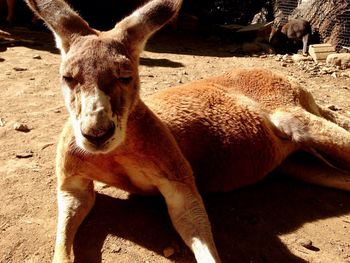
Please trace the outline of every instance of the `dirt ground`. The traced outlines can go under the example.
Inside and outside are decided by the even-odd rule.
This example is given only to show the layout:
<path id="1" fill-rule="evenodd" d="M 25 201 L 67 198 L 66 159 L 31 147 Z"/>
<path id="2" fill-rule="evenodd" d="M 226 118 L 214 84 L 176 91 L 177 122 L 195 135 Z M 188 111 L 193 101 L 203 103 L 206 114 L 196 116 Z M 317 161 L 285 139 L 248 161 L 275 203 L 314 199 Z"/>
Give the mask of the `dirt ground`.
<path id="1" fill-rule="evenodd" d="M 56 142 L 62 126 L 67 117 L 59 87 L 58 70 L 60 58 L 53 44 L 51 34 L 18 29 L 12 36 L 17 41 L 2 41 L 0 47 L 0 194 L 0 263 L 50 262 L 53 252 L 56 217 L 54 159 Z M 259 184 L 226 194 L 205 195 L 204 198 L 218 249 L 224 263 L 291 262 L 350 262 L 350 194 L 345 192 L 313 186 L 289 179 L 279 173 Z M 135 263 L 158 262 L 194 262 L 194 257 L 173 229 L 162 198 L 131 196 L 119 190 L 99 185 L 96 205 L 80 228 L 75 240 L 74 249 L 77 262 L 131 262 Z M 350 77 L 335 77 L 330 75 L 314 76 L 304 72 L 294 64 L 283 64 L 272 57 L 237 57 L 230 52 L 235 48 L 231 43 L 222 44 L 218 39 L 191 35 L 160 35 L 150 41 L 141 59 L 142 96 L 146 96 L 158 90 L 212 75 L 216 75 L 233 68 L 258 66 L 278 70 L 296 79 L 314 94 L 318 102 L 323 105 L 329 105 L 350 117 Z M 23 132 L 14 129 L 15 123 L 26 124 L 31 131 Z M 167 259 L 164 255 L 163 250 L 170 247 L 176 252 Z"/>

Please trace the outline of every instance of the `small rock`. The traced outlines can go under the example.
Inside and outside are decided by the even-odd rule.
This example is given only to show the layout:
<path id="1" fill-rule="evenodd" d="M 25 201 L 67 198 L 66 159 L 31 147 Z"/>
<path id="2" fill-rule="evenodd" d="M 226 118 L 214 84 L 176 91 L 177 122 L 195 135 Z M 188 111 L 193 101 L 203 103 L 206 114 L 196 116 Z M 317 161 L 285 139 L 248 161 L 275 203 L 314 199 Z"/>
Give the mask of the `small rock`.
<path id="1" fill-rule="evenodd" d="M 341 78 L 342 77 L 345 77 L 350 78 L 350 72 L 344 72 L 340 73 Z"/>
<path id="2" fill-rule="evenodd" d="M 17 121 L 14 125 L 14 129 L 17 131 L 25 132 L 29 132 L 30 130 L 26 124 L 17 123 Z"/>
<path id="3" fill-rule="evenodd" d="M 308 249 L 313 248 L 313 244 L 311 240 L 302 238 L 303 239 L 298 240 L 298 244 Z"/>
<path id="4" fill-rule="evenodd" d="M 33 157 L 33 153 L 30 149 L 29 151 L 21 152 L 23 153 L 18 153 L 16 154 L 16 158 L 22 159 L 26 158 L 30 158 Z"/>
<path id="5" fill-rule="evenodd" d="M 265 54 L 261 55 L 260 54 L 260 58 L 267 58 L 267 55 Z"/>
<path id="6" fill-rule="evenodd" d="M 332 104 L 332 105 L 327 106 L 327 108 L 333 111 L 337 111 L 341 110 L 341 108 L 337 106 Z"/>
<path id="7" fill-rule="evenodd" d="M 282 56 L 282 60 L 285 61 L 290 59 L 290 56 L 287 54 L 286 54 Z"/>
<path id="8" fill-rule="evenodd" d="M 336 72 L 333 72 L 331 75 L 332 77 L 337 78 L 338 77 Z"/>
<path id="9" fill-rule="evenodd" d="M 4 127 L 5 125 L 5 123 L 3 119 L 1 117 L 0 120 L 0 127 Z"/>
<path id="10" fill-rule="evenodd" d="M 0 225 L 0 229 L 3 233 L 10 225 L 8 223 L 2 223 L 4 224 Z"/>
<path id="11" fill-rule="evenodd" d="M 282 67 L 287 67 L 287 63 L 284 62 L 282 63 L 281 64 Z"/>
<path id="12" fill-rule="evenodd" d="M 121 251 L 121 247 L 116 247 L 112 249 L 112 253 L 119 253 Z"/>
<path id="13" fill-rule="evenodd" d="M 173 247 L 166 247 L 163 251 L 163 253 L 164 257 L 168 258 L 172 256 L 173 254 L 174 256 L 175 250 Z"/>
<path id="14" fill-rule="evenodd" d="M 311 240 L 302 238 L 303 239 L 299 239 L 298 242 L 299 245 L 309 250 L 317 252 L 318 251 L 320 251 L 320 249 L 314 246 Z"/>
<path id="15" fill-rule="evenodd" d="M 295 54 L 292 56 L 292 60 L 295 62 L 303 62 L 312 60 L 313 59 L 309 56 L 305 56 L 300 54 Z"/>
<path id="16" fill-rule="evenodd" d="M 318 68 L 314 66 L 312 66 L 307 69 L 310 71 L 318 71 Z"/>
<path id="17" fill-rule="evenodd" d="M 35 80 L 35 77 L 31 77 L 30 80 Z"/>
<path id="18" fill-rule="evenodd" d="M 37 54 L 33 56 L 33 59 L 38 59 L 38 60 L 42 59 L 40 55 Z"/>
<path id="19" fill-rule="evenodd" d="M 329 54 L 326 59 L 326 64 L 329 65 L 338 66 L 343 69 L 350 68 L 350 54 L 348 53 L 340 53 L 342 54 L 336 53 L 332 53 L 334 54 Z"/>
<path id="20" fill-rule="evenodd" d="M 16 67 L 12 68 L 16 71 L 26 71 L 29 69 L 26 68 Z"/>

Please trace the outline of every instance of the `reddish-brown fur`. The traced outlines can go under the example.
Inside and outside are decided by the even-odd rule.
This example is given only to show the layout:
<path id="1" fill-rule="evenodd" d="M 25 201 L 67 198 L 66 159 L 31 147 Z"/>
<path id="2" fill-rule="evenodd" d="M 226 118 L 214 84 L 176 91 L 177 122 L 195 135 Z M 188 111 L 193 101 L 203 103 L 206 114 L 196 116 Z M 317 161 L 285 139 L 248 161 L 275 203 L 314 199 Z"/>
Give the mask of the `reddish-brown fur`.
<path id="1" fill-rule="evenodd" d="M 270 43 L 275 36 L 279 34 L 283 34 L 286 38 L 294 40 L 302 40 L 303 42 L 303 54 L 307 54 L 307 48 L 308 42 L 312 32 L 311 26 L 310 22 L 307 21 L 303 19 L 291 19 L 286 23 L 282 25 L 280 25 L 276 28 L 272 26 L 271 33 L 269 39 Z M 287 43 L 283 43 L 281 44 L 285 44 Z"/>
<path id="2" fill-rule="evenodd" d="M 162 91 L 143 100 L 139 96 L 139 84 L 138 65 L 140 52 L 148 37 L 175 16 L 181 4 L 180 0 L 153 0 L 140 8 L 117 24 L 114 29 L 103 33 L 92 29 L 62 0 L 27 0 L 30 7 L 45 20 L 55 34 L 57 43 L 62 52 L 61 75 L 61 84 L 70 119 L 63 129 L 58 146 L 56 163 L 57 183 L 58 217 L 54 262 L 73 262 L 71 251 L 76 230 L 94 205 L 93 181 L 100 181 L 133 193 L 163 195 L 173 225 L 184 241 L 193 251 L 198 263 L 220 262 L 211 231 L 209 220 L 198 188 L 203 191 L 228 191 L 259 181 L 271 171 L 277 168 L 288 174 L 313 183 L 350 190 L 349 172 L 350 154 L 350 120 L 340 115 L 318 107 L 309 93 L 293 82 L 266 69 L 253 69 L 237 70 L 215 77 Z M 306 151 L 320 158 L 329 167 L 325 170 L 294 162 L 287 157 L 297 151 Z"/>

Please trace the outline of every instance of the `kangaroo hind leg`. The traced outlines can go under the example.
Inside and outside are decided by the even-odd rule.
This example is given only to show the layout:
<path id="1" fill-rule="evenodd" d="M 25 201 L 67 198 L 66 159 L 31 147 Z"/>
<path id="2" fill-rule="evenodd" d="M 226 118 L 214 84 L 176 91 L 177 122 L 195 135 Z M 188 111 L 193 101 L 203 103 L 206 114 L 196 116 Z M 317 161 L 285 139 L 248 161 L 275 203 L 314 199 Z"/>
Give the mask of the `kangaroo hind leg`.
<path id="1" fill-rule="evenodd" d="M 314 98 L 310 92 L 304 89 L 299 87 L 299 94 L 298 99 L 301 106 L 303 108 L 307 111 L 317 116 L 325 118 L 325 119 L 334 123 L 343 128 L 349 132 L 350 132 L 350 118 L 344 114 L 340 114 L 339 112 L 333 111 L 325 107 L 320 106 L 316 103 Z"/>
<path id="2" fill-rule="evenodd" d="M 350 175 L 350 132 L 335 123 L 313 114 L 306 111 L 301 108 L 294 108 L 282 111 L 277 111 L 271 115 L 271 120 L 280 132 L 286 137 L 298 144 L 300 149 L 304 150 L 318 157 L 330 166 L 341 170 Z"/>
<path id="3" fill-rule="evenodd" d="M 321 108 L 320 106 L 319 111 L 321 115 L 322 116 L 328 120 L 329 120 L 337 124 L 349 132 L 350 132 L 350 118 L 337 112 L 330 110 L 326 108 Z"/>
<path id="4" fill-rule="evenodd" d="M 349 191 L 350 193 L 350 175 L 344 172 L 334 168 L 317 159 L 309 154 L 305 152 L 298 152 L 287 158 L 278 168 L 277 171 L 278 172 L 305 182 L 317 185 L 329 187 L 342 190 Z"/>

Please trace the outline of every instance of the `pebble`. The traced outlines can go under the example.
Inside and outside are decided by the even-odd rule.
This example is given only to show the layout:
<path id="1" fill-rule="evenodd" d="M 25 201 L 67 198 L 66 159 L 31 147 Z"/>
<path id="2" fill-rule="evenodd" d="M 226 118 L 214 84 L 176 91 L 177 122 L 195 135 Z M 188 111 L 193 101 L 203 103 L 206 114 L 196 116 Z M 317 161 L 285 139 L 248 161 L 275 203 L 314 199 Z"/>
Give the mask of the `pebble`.
<path id="1" fill-rule="evenodd" d="M 303 239 L 298 240 L 298 244 L 305 248 L 309 249 L 313 249 L 313 247 L 314 247 L 312 242 L 311 240 L 302 238 Z"/>
<path id="2" fill-rule="evenodd" d="M 0 127 L 4 127 L 5 125 L 5 123 L 3 119 L 1 117 L 0 120 Z"/>
<path id="3" fill-rule="evenodd" d="M 33 59 L 38 59 L 38 60 L 42 59 L 40 55 L 37 54 L 33 56 Z"/>
<path id="4" fill-rule="evenodd" d="M 29 132 L 30 131 L 29 127 L 25 124 L 20 123 L 16 122 L 13 127 L 15 127 L 13 128 L 17 131 L 25 132 Z"/>
<path id="5" fill-rule="evenodd" d="M 112 253 L 119 253 L 121 251 L 121 247 L 116 247 L 112 249 Z"/>
<path id="6" fill-rule="evenodd" d="M 168 258 L 175 254 L 175 249 L 172 247 L 166 247 L 163 251 L 163 253 L 164 257 Z"/>
<path id="7" fill-rule="evenodd" d="M 350 73 L 346 72 L 342 72 L 334 66 L 325 65 L 324 63 L 316 63 L 308 61 L 301 61 L 297 64 L 304 72 L 308 73 L 313 76 L 318 75 L 330 75 L 335 78 L 345 77 L 345 79 L 349 73 L 349 77 L 350 77 Z"/>
<path id="8" fill-rule="evenodd" d="M 280 61 L 281 59 L 281 58 L 276 56 L 275 59 L 276 61 Z"/>
<path id="9" fill-rule="evenodd" d="M 290 56 L 287 54 L 286 54 L 282 56 L 282 60 L 285 61 L 290 59 Z"/>
<path id="10" fill-rule="evenodd" d="M 33 153 L 30 149 L 29 151 L 27 151 L 20 153 L 16 153 L 16 158 L 22 159 L 26 158 L 30 158 L 33 157 Z"/>
<path id="11" fill-rule="evenodd" d="M 18 72 L 23 71 L 27 71 L 28 69 L 27 68 L 17 67 L 12 68 L 16 71 L 20 71 Z"/>
<path id="12" fill-rule="evenodd" d="M 341 108 L 337 106 L 332 104 L 332 105 L 327 106 L 327 108 L 333 111 L 337 111 L 341 110 Z"/>
<path id="13" fill-rule="evenodd" d="M 292 55 L 291 59 L 295 62 L 299 62 L 310 61 L 313 59 L 309 56 L 305 56 L 300 54 L 295 54 L 293 55 Z"/>

